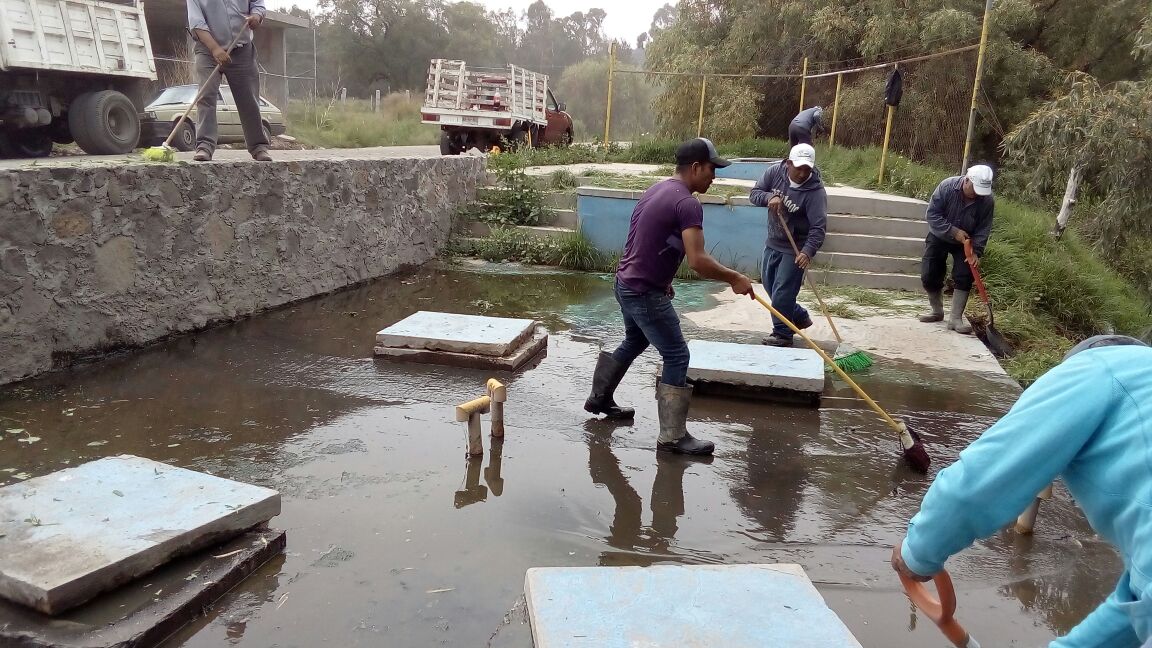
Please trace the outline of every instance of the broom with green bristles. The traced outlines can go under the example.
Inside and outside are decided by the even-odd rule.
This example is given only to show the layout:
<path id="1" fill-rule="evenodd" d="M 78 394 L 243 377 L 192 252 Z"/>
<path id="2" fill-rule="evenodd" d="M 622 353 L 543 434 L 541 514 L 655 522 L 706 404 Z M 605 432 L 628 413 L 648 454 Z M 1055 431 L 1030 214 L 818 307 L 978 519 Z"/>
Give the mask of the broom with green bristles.
<path id="1" fill-rule="evenodd" d="M 873 361 L 867 354 L 844 342 L 830 315 L 810 274 L 804 269 L 804 274 L 810 288 L 817 300 L 821 310 L 828 322 L 837 342 L 837 347 L 833 360 L 836 365 L 846 372 L 852 372 L 861 371 L 872 366 Z M 796 256 L 801 254 L 783 215 L 778 211 L 774 211 L 777 218 L 789 241 Z"/>
<path id="2" fill-rule="evenodd" d="M 212 72 L 201 85 L 195 97 L 189 104 L 185 111 L 174 124 L 171 132 L 161 146 L 156 146 L 145 149 L 140 155 L 146 160 L 157 162 L 175 162 L 175 150 L 171 147 L 171 143 L 191 111 L 202 98 L 209 84 L 221 71 L 223 64 L 218 63 Z M 247 22 L 227 46 L 226 51 L 229 55 L 238 41 L 248 28 Z"/>

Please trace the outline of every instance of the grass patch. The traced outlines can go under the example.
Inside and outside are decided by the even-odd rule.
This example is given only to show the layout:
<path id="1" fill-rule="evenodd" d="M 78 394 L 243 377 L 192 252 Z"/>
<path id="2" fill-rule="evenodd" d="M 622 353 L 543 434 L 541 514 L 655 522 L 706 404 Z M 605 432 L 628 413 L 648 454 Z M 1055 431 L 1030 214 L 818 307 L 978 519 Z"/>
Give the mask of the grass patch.
<path id="1" fill-rule="evenodd" d="M 556 266 L 579 271 L 609 272 L 614 270 L 616 259 L 610 259 L 599 253 L 589 239 L 576 232 L 556 237 L 537 237 L 515 227 L 495 226 L 487 236 L 477 239 L 455 239 L 447 250 L 451 254 L 480 258 L 492 262 L 516 262 L 531 265 L 543 265 Z"/>
<path id="2" fill-rule="evenodd" d="M 549 179 L 549 186 L 553 189 L 559 190 L 572 189 L 578 187 L 578 179 L 576 175 L 565 169 L 553 171 Z"/>
<path id="3" fill-rule="evenodd" d="M 372 112 L 370 102 L 363 100 L 349 100 L 343 104 L 336 100 L 319 100 L 293 101 L 288 104 L 285 115 L 288 133 L 304 144 L 324 148 L 358 148 L 376 146 L 428 145 L 439 143 L 439 129 L 434 126 L 421 124 L 419 111 L 422 97 L 416 95 L 411 100 L 398 93 L 382 98 L 380 112 Z"/>

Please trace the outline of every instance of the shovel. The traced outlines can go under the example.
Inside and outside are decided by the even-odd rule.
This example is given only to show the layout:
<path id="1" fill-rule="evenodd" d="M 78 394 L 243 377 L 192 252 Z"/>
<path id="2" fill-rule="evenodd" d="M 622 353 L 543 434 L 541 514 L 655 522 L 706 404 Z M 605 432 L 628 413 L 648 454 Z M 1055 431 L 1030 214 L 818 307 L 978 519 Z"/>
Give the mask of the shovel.
<path id="1" fill-rule="evenodd" d="M 1015 353 L 1013 347 L 995 327 L 994 317 L 987 291 L 977 266 L 972 260 L 975 256 L 970 240 L 964 240 L 964 247 L 966 260 L 973 274 L 979 295 L 986 308 L 987 314 L 987 324 L 985 334 L 985 342 L 994 355 L 999 358 L 1009 357 Z"/>

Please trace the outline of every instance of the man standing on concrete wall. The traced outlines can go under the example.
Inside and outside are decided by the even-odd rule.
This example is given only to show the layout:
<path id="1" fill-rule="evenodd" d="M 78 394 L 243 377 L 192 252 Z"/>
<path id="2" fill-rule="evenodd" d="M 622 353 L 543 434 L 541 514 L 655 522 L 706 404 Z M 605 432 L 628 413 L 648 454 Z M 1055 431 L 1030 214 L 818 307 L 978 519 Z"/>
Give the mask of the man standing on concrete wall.
<path id="1" fill-rule="evenodd" d="M 789 140 L 789 146 L 793 147 L 800 143 L 812 145 L 814 134 L 823 129 L 822 114 L 822 109 L 819 105 L 800 112 L 791 122 L 788 130 Z"/>
<path id="2" fill-rule="evenodd" d="M 970 239 L 975 253 L 974 262 L 977 267 L 986 247 L 993 223 L 994 203 L 992 196 L 993 169 L 982 164 L 970 167 L 965 176 L 950 177 L 941 182 L 933 193 L 926 211 L 926 218 L 930 231 L 926 238 L 924 254 L 922 260 L 922 284 L 928 296 L 931 311 L 918 319 L 926 323 L 939 322 L 945 319 L 942 294 L 949 255 L 953 260 L 952 276 L 955 289 L 946 328 L 964 334 L 971 334 L 972 329 L 963 316 L 973 281 L 973 275 L 965 258 L 964 242 Z"/>
<path id="3" fill-rule="evenodd" d="M 707 455 L 715 450 L 712 442 L 694 438 L 687 432 L 686 425 L 692 390 L 687 384 L 689 350 L 682 333 L 678 316 L 671 303 L 674 293 L 671 282 L 686 255 L 690 268 L 703 277 L 728 282 L 735 293 L 752 296 L 753 286 L 747 277 L 720 264 L 705 251 L 702 206 L 693 194 L 707 192 L 715 176 L 715 168 L 729 166 L 729 162 L 719 156 L 712 142 L 704 138 L 697 138 L 681 144 L 676 153 L 676 172 L 674 176 L 649 188 L 638 202 L 632 215 L 624 252 L 616 272 L 615 293 L 624 321 L 625 339 L 613 353 L 601 352 L 594 372 L 592 390 L 585 404 L 585 411 L 613 418 L 632 418 L 635 410 L 615 404 L 614 392 L 631 364 L 650 344 L 656 347 L 663 360 L 662 376 L 656 390 L 660 430 L 656 449 L 684 454 Z"/>
<path id="4" fill-rule="evenodd" d="M 260 161 L 270 161 L 269 142 L 262 126 L 259 104 L 259 75 L 253 33 L 261 24 L 266 12 L 263 0 L 186 0 L 189 28 L 195 42 L 194 53 L 197 81 L 203 85 L 218 64 L 222 66 L 221 74 L 227 79 L 239 115 L 248 149 L 253 158 Z M 197 104 L 196 129 L 196 149 L 194 161 L 210 161 L 214 155 L 218 134 L 216 109 L 220 75 L 213 75 L 203 96 Z M 230 53 L 225 49 L 240 30 L 244 30 Z"/>
<path id="5" fill-rule="evenodd" d="M 827 194 L 815 165 L 815 151 L 811 145 L 801 143 L 792 147 L 788 159 L 768 169 L 751 191 L 749 199 L 752 204 L 768 208 L 768 234 L 762 261 L 761 280 L 775 308 L 801 329 L 811 327 L 812 321 L 807 311 L 796 301 L 806 270 L 824 242 L 827 219 Z M 793 330 L 773 316 L 773 333 L 762 342 L 771 346 L 788 347 L 793 345 Z"/>

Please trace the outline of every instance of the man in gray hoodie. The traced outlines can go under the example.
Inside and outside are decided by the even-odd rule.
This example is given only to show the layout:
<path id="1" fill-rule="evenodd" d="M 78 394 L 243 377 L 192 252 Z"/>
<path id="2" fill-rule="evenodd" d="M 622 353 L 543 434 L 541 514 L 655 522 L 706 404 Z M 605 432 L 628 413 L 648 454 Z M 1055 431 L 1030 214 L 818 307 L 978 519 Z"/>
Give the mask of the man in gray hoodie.
<path id="1" fill-rule="evenodd" d="M 807 311 L 796 302 L 806 270 L 824 242 L 827 219 L 827 194 L 815 164 L 815 151 L 811 145 L 801 143 L 792 147 L 788 159 L 768 169 L 752 190 L 749 197 L 752 204 L 768 208 L 768 235 L 762 262 L 761 279 L 774 307 L 801 329 L 811 326 L 812 321 Z M 773 316 L 774 332 L 763 343 L 772 346 L 791 347 L 793 342 L 793 331 Z M 787 223 L 787 231 L 781 226 L 781 218 Z M 792 241 L 801 254 L 796 255 Z"/>
<path id="2" fill-rule="evenodd" d="M 819 105 L 805 110 L 797 114 L 789 125 L 789 146 L 794 146 L 801 143 L 812 145 L 814 134 L 823 130 L 822 109 Z"/>

